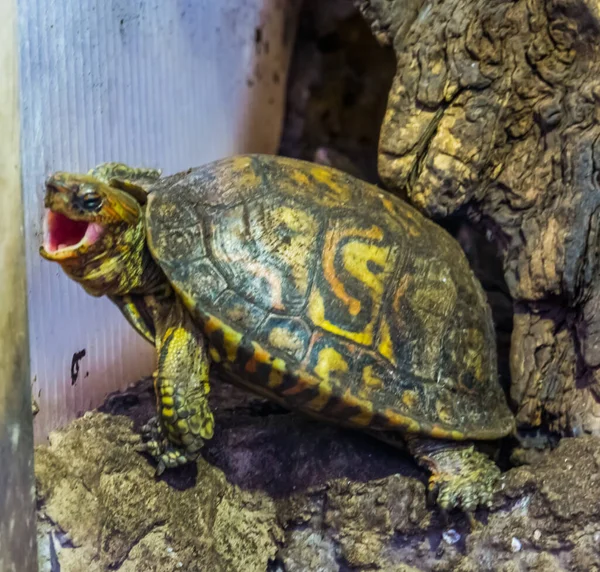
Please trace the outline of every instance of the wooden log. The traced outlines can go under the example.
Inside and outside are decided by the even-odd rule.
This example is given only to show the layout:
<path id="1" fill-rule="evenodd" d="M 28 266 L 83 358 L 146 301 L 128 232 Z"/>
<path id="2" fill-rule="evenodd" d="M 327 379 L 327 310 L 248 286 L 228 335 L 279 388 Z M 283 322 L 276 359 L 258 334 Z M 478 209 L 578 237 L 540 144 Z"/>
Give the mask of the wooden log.
<path id="1" fill-rule="evenodd" d="M 563 435 L 600 434 L 600 32 L 599 7 L 590 0 L 456 0 L 424 2 L 420 0 L 355 0 L 381 44 L 394 46 L 398 66 L 380 136 L 378 167 L 382 181 L 428 215 L 439 220 L 461 211 L 488 235 L 502 257 L 504 276 L 515 306 L 511 350 L 511 396 L 520 427 L 543 427 Z"/>

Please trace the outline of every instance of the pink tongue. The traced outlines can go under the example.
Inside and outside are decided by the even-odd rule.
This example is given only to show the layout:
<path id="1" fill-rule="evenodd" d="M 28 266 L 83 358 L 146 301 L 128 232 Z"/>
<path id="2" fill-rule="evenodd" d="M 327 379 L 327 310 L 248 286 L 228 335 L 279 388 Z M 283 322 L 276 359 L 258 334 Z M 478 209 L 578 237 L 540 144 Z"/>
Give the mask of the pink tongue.
<path id="1" fill-rule="evenodd" d="M 93 222 L 88 224 L 88 227 L 85 235 L 88 240 L 90 244 L 95 242 L 99 238 L 102 233 L 103 227 L 96 223 Z"/>
<path id="2" fill-rule="evenodd" d="M 49 211 L 48 216 L 49 246 L 52 251 L 54 251 L 74 245 L 80 242 L 87 233 L 89 222 L 72 220 L 62 214 Z"/>

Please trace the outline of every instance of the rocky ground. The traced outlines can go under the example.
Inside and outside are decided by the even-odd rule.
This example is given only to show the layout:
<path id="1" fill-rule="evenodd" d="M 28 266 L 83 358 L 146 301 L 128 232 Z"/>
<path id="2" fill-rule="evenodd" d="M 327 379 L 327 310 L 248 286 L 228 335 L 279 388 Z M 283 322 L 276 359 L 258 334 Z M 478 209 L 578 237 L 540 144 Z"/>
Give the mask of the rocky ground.
<path id="1" fill-rule="evenodd" d="M 538 456 L 533 463 L 506 471 L 497 489 L 493 510 L 476 514 L 481 526 L 472 531 L 461 514 L 443 516 L 426 500 L 425 475 L 400 452 L 366 436 L 308 420 L 215 381 L 212 400 L 217 422 L 216 434 L 196 465 L 155 478 L 152 462 L 134 450 L 140 427 L 153 411 L 153 391 L 147 379 L 126 392 L 112 396 L 100 410 L 87 414 L 51 436 L 49 444 L 36 449 L 36 471 L 39 505 L 40 570 L 73 572 L 109 570 L 130 571 L 293 572 L 369 570 L 402 571 L 572 571 L 587 572 L 600 571 L 600 439 L 589 437 L 563 440 L 554 451 Z"/>

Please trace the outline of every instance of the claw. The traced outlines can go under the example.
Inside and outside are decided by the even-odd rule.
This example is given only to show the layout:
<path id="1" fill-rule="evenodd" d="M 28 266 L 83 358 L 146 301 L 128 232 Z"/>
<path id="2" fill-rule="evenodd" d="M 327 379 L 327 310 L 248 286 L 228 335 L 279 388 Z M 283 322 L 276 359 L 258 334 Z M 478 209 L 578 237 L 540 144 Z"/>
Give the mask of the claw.
<path id="1" fill-rule="evenodd" d="M 200 449 L 204 441 L 199 437 L 180 444 L 173 443 L 170 439 L 166 438 L 159 420 L 156 416 L 148 421 L 141 429 L 144 438 L 144 442 L 138 444 L 134 447 L 137 452 L 146 453 L 153 457 L 157 462 L 155 477 L 160 476 L 166 469 L 181 466 L 194 461 L 198 458 Z"/>

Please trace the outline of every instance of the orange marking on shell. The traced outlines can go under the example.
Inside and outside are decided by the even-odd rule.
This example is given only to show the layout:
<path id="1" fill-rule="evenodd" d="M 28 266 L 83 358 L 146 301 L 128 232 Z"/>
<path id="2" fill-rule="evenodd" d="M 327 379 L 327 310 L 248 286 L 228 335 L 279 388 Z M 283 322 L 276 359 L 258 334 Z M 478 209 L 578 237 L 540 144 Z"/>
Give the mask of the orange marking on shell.
<path id="1" fill-rule="evenodd" d="M 335 267 L 335 257 L 337 250 L 337 245 L 343 238 L 355 236 L 356 237 L 380 240 L 383 238 L 383 233 L 378 227 L 374 226 L 370 230 L 350 229 L 338 231 L 337 229 L 329 230 L 326 235 L 323 257 L 323 270 L 325 278 L 331 287 L 335 295 L 347 305 L 350 315 L 355 316 L 360 312 L 361 306 L 361 302 L 347 293 L 343 284 L 337 277 Z"/>
<path id="2" fill-rule="evenodd" d="M 254 357 L 253 357 L 249 359 L 245 366 L 245 371 L 249 373 L 256 373 L 257 369 L 257 363 Z"/>
<path id="3" fill-rule="evenodd" d="M 406 292 L 411 279 L 411 276 L 407 274 L 402 277 L 396 289 L 393 302 L 393 309 L 398 316 L 400 313 L 400 301 L 404 296 Z"/>
<path id="4" fill-rule="evenodd" d="M 221 329 L 221 323 L 217 319 L 213 317 L 210 317 L 205 321 L 204 326 L 204 330 L 207 335 L 209 335 L 212 333 Z"/>
<path id="5" fill-rule="evenodd" d="M 271 354 L 255 342 L 252 343 L 254 350 L 254 354 L 253 358 L 260 363 L 269 363 L 271 360 Z"/>
<path id="6" fill-rule="evenodd" d="M 285 395 L 293 395 L 298 394 L 305 390 L 313 387 L 318 386 L 323 382 L 305 373 L 303 373 L 298 376 L 296 384 L 292 387 L 287 389 L 282 393 Z"/>
<path id="7" fill-rule="evenodd" d="M 396 217 L 400 215 L 395 208 L 394 205 L 390 199 L 383 197 L 379 197 L 384 207 L 388 212 Z M 419 236 L 420 232 L 419 229 L 414 226 L 403 221 L 402 227 L 413 237 Z M 416 224 L 417 222 L 411 212 L 407 210 L 407 211 L 403 213 L 404 217 L 409 219 Z"/>

